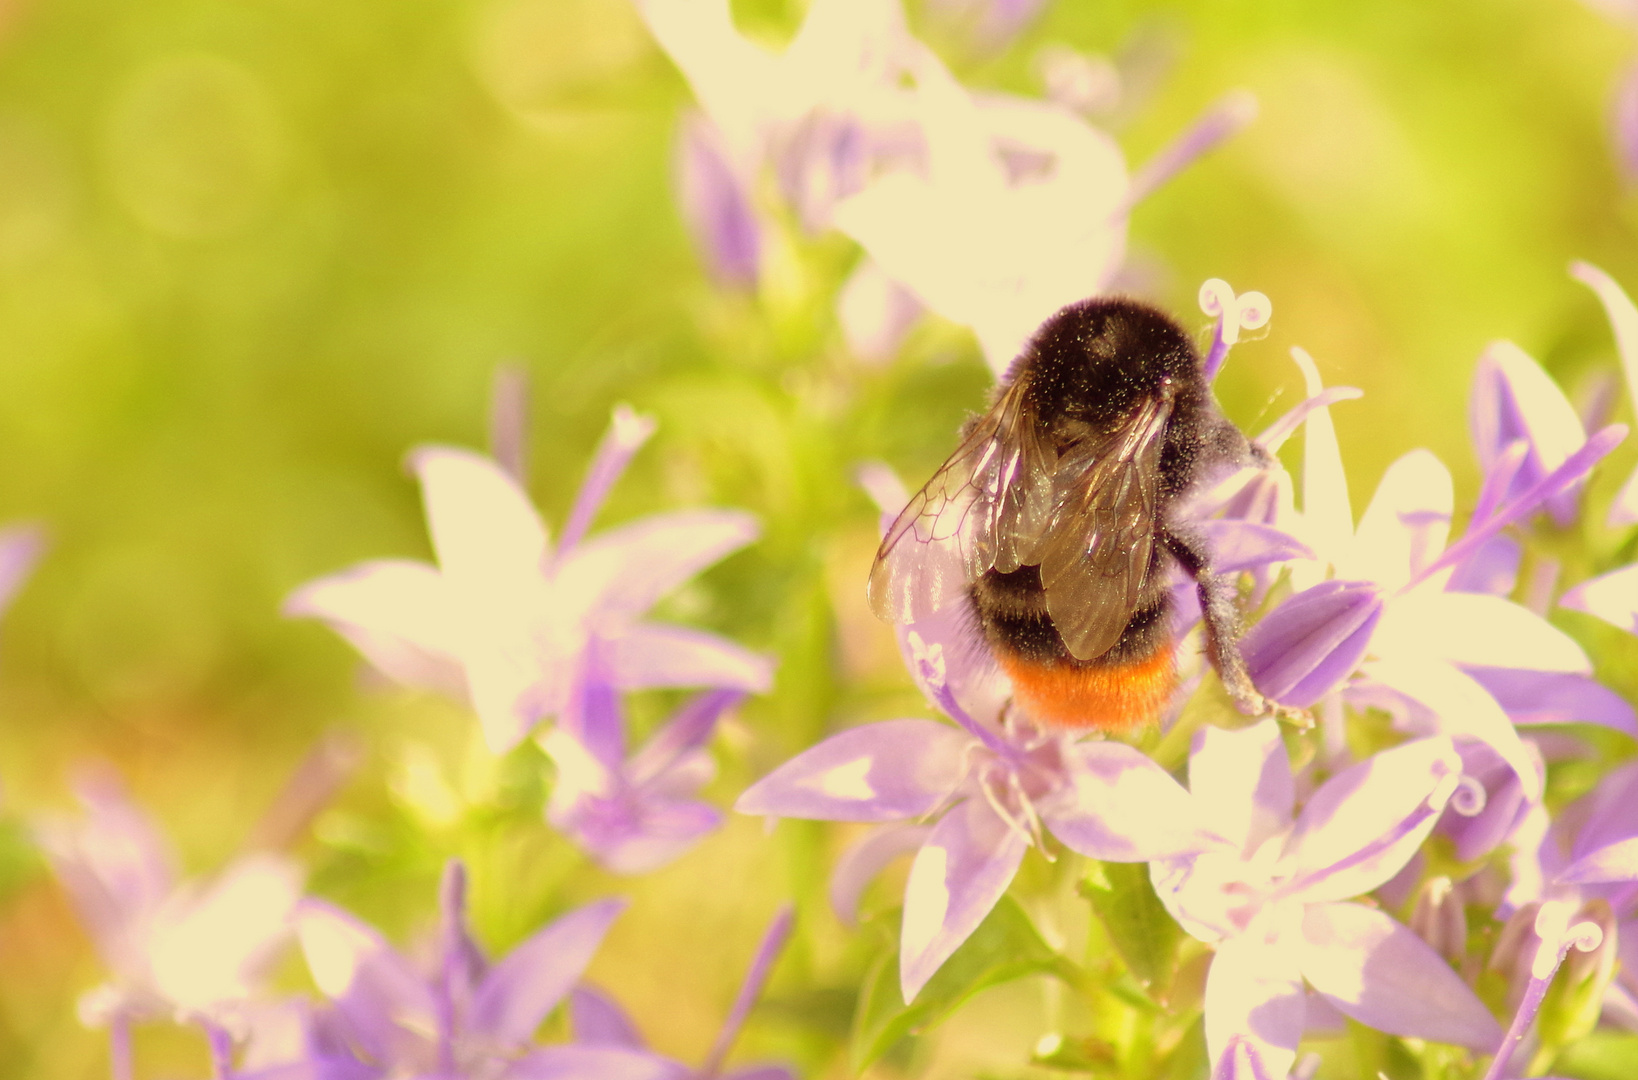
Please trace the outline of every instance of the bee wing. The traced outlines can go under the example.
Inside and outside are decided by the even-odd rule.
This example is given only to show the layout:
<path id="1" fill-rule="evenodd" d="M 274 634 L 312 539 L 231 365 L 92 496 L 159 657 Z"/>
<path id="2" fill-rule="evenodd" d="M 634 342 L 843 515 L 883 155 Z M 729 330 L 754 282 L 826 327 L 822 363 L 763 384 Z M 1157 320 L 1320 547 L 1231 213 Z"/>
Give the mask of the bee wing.
<path id="1" fill-rule="evenodd" d="M 1031 563 L 1052 515 L 1055 453 L 1042 438 L 1027 394 L 1028 378 L 1015 379 L 988 413 L 976 422 L 959 447 L 908 504 L 888 530 L 877 553 L 869 581 L 869 600 L 878 617 L 905 624 L 923 618 L 962 598 L 968 585 L 992 567 L 1006 573 Z"/>
<path id="2" fill-rule="evenodd" d="M 1148 400 L 1114 431 L 1085 441 L 1066 454 L 1056 470 L 1058 482 L 1052 522 L 1037 552 L 1049 615 L 1071 654 L 1082 661 L 1101 655 L 1114 645 L 1130 622 L 1149 568 L 1158 520 L 1159 460 L 1171 406 L 1169 400 Z"/>

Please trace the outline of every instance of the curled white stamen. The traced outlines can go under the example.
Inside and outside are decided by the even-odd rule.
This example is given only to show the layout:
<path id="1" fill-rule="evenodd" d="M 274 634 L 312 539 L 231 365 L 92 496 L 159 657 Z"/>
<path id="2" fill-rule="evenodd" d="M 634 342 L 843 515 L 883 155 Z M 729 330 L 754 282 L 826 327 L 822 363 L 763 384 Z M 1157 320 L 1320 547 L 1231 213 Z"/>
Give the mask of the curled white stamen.
<path id="1" fill-rule="evenodd" d="M 1202 309 L 1207 315 L 1219 318 L 1218 336 L 1223 343 L 1231 345 L 1237 342 L 1240 329 L 1255 330 L 1267 324 L 1272 314 L 1271 300 L 1259 291 L 1249 291 L 1237 296 L 1230 285 L 1222 279 L 1213 278 L 1206 281 L 1201 288 L 1198 300 Z"/>
<path id="2" fill-rule="evenodd" d="M 1480 782 L 1471 776 L 1462 775 L 1448 803 L 1455 812 L 1465 817 L 1472 817 L 1482 812 L 1486 804 L 1487 798 L 1486 790 Z"/>

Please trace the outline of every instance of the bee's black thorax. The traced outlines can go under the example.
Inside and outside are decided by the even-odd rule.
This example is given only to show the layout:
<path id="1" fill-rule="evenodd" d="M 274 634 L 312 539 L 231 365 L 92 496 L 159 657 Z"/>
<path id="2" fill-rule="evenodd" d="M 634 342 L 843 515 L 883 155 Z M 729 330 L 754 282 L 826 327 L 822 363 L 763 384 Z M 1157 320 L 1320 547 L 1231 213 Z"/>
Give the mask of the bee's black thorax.
<path id="1" fill-rule="evenodd" d="M 1030 409 L 1054 450 L 1062 455 L 1087 436 L 1114 431 L 1148 402 L 1159 398 L 1170 404 L 1158 467 L 1159 520 L 1164 526 L 1179 499 L 1214 466 L 1247 461 L 1250 452 L 1244 436 L 1217 410 L 1192 341 L 1174 320 L 1149 305 L 1125 299 L 1094 299 L 1067 306 L 1042 326 L 1008 372 L 1007 385 L 1026 378 Z M 974 612 L 991 645 L 1028 660 L 1088 667 L 1120 665 L 1148 656 L 1171 643 L 1171 610 L 1165 544 L 1155 543 L 1139 602 L 1123 635 L 1109 651 L 1084 663 L 1070 656 L 1049 617 L 1038 567 L 1026 566 L 1010 573 L 986 571 L 970 587 Z"/>

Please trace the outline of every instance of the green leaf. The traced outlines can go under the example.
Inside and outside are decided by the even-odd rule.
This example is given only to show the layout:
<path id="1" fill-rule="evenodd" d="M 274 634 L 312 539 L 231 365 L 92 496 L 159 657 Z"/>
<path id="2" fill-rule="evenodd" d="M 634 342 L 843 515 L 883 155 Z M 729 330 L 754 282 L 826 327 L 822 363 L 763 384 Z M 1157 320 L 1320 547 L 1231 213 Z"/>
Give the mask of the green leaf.
<path id="1" fill-rule="evenodd" d="M 1035 974 L 1055 974 L 1069 981 L 1079 980 L 1079 970 L 1047 945 L 1017 902 L 1005 895 L 993 910 L 907 1006 L 901 996 L 897 950 L 885 952 L 867 974 L 853 1028 L 852 1057 L 854 1071 L 861 1072 L 895 1046 L 901 1039 L 930 1029 L 982 989 Z"/>
<path id="2" fill-rule="evenodd" d="M 1564 1049 L 1553 1061 L 1552 1074 L 1584 1080 L 1627 1080 L 1638 1075 L 1638 1035 L 1607 1030 L 1595 1030 Z"/>
<path id="3" fill-rule="evenodd" d="M 1176 969 L 1177 948 L 1182 938 L 1182 932 L 1155 894 L 1146 863 L 1097 863 L 1079 886 L 1079 893 L 1088 900 L 1117 950 L 1137 981 L 1147 990 L 1162 994 L 1170 984 Z"/>

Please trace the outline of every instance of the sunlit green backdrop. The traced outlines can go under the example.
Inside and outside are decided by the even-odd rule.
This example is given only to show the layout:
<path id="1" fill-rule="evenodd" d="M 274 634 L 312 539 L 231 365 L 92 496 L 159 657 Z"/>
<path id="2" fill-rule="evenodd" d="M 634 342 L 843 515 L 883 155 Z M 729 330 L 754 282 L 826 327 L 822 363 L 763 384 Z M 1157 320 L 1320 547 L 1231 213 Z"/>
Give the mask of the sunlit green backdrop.
<path id="1" fill-rule="evenodd" d="M 803 927 L 744 1052 L 787 1056 L 813 1077 L 848 1075 L 840 1044 L 873 937 L 843 930 L 822 903 L 823 878 L 845 833 L 811 824 L 738 821 L 667 870 L 633 881 L 598 873 L 537 819 L 544 764 L 526 751 L 496 768 L 471 748 L 472 722 L 454 705 L 368 686 L 350 649 L 323 627 L 281 619 L 280 601 L 295 585 L 367 557 L 429 555 L 405 450 L 425 440 L 483 446 L 489 382 L 497 363 L 520 362 L 534 379 L 532 489 L 549 520 L 560 522 L 612 404 L 628 401 L 661 422 L 604 516 L 608 522 L 683 504 L 741 505 L 763 517 L 765 538 L 668 602 L 669 611 L 779 656 L 776 690 L 748 705 L 717 747 L 723 774 L 707 793 L 725 806 L 750 779 L 836 725 L 922 710 L 861 598 L 875 518 L 849 477 L 861 458 L 883 457 L 912 477 L 930 470 L 989 381 L 973 343 L 951 327 L 923 326 L 896 362 L 871 368 L 847 355 L 829 301 L 856 252 L 844 239 L 783 236 L 760 295 L 724 294 L 702 272 L 670 197 L 674 121 L 689 92 L 624 0 L 9 0 L 0 7 L 0 517 L 43 520 L 52 545 L 0 634 L 0 766 L 7 836 L 0 851 L 0 1076 L 75 1079 L 106 1074 L 103 1038 L 79 1027 L 73 1002 L 101 973 L 61 894 L 17 839 L 29 815 L 67 807 L 70 768 L 87 757 L 113 762 L 200 872 L 227 858 L 312 740 L 332 728 L 357 733 L 369 750 L 363 769 L 303 846 L 318 890 L 404 937 L 429 916 L 441 860 L 460 853 L 473 863 L 479 936 L 499 948 L 572 903 L 618 891 L 636 898 L 591 970 L 665 1051 L 700 1060 L 768 914 L 794 895 Z M 1366 398 L 1334 410 L 1359 503 L 1389 460 L 1415 445 L 1431 446 L 1457 473 L 1459 506 L 1475 494 L 1463 398 L 1476 353 L 1491 337 L 1513 337 L 1568 386 L 1614 358 L 1606 322 L 1565 264 L 1586 257 L 1638 287 L 1638 202 L 1619 178 L 1607 129 L 1609 92 L 1638 49 L 1632 33 L 1574 0 L 1059 2 L 1005 53 L 990 55 L 929 30 L 967 83 L 1037 94 L 1031 58 L 1052 41 L 1107 53 L 1141 33 L 1174 49 L 1175 66 L 1119 138 L 1139 163 L 1229 88 L 1251 87 L 1263 103 L 1259 123 L 1137 209 L 1133 253 L 1161 300 L 1195 321 L 1194 291 L 1210 275 L 1273 298 L 1273 332 L 1236 352 L 1220 387 L 1228 412 L 1252 428 L 1294 398 L 1289 345 L 1306 345 L 1329 380 L 1361 386 Z M 1015 1075 L 1040 1027 L 1041 991 L 1032 985 L 992 993 L 912 1062 L 932 1076 Z M 192 1035 L 152 1032 L 139 1041 L 144 1069 L 203 1076 L 205 1056 Z M 776 42 L 800 21 L 798 0 L 737 3 L 742 25 Z M 430 760 L 448 775 L 454 810 L 406 780 Z"/>

